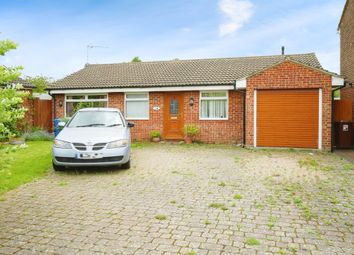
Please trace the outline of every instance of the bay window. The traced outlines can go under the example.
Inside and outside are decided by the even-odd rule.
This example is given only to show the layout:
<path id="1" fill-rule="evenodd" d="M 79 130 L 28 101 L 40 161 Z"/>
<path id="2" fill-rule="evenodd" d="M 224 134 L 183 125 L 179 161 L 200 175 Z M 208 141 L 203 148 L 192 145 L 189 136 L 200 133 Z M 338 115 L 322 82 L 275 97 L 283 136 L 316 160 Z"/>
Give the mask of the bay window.
<path id="1" fill-rule="evenodd" d="M 227 119 L 228 117 L 228 92 L 226 91 L 201 91 L 200 94 L 200 119 L 203 120 L 220 120 Z"/>

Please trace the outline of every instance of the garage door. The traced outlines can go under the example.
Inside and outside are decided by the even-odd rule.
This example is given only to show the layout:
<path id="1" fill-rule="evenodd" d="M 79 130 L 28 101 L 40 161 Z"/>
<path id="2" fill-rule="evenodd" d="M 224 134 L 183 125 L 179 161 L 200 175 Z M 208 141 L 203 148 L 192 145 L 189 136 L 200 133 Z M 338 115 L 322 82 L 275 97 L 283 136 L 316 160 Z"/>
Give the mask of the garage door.
<path id="1" fill-rule="evenodd" d="M 319 138 L 319 100 L 322 101 L 321 91 L 317 89 L 312 90 L 256 90 L 255 95 L 256 107 L 255 112 L 256 128 L 255 143 L 257 147 L 282 147 L 305 148 L 319 148 L 320 139 Z"/>

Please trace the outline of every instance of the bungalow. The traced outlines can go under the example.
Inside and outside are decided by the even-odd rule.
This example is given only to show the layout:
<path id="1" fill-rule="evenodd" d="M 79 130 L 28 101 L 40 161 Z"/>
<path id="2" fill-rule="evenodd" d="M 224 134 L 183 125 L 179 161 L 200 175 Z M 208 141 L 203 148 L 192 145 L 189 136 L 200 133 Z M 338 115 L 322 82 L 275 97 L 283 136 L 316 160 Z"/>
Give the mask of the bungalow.
<path id="1" fill-rule="evenodd" d="M 132 133 L 133 139 L 149 139 L 149 133 L 154 130 L 161 131 L 163 139 L 179 140 L 184 138 L 182 127 L 191 123 L 200 126 L 201 132 L 196 139 L 209 143 L 230 143 L 243 144 L 256 147 L 284 147 L 307 148 L 331 150 L 331 96 L 332 88 L 343 85 L 343 79 L 336 74 L 323 69 L 314 53 L 307 54 L 230 58 L 182 60 L 109 64 L 88 64 L 82 69 L 52 84 L 49 91 L 54 98 L 53 107 L 55 118 L 72 116 L 78 104 L 96 107 L 115 107 L 120 109 L 127 119 L 135 123 Z"/>

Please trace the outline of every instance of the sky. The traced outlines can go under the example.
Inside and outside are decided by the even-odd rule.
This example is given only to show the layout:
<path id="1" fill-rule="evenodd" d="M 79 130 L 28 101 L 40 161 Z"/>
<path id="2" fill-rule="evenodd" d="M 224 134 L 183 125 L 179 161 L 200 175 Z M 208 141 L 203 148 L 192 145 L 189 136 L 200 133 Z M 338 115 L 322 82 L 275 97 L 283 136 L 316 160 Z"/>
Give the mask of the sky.
<path id="1" fill-rule="evenodd" d="M 205 0 L 21 0 L 0 0 L 0 40 L 10 39 L 18 43 L 18 49 L 10 52 L 4 57 L 0 57 L 0 64 L 8 66 L 24 66 L 23 74 L 31 76 L 42 75 L 56 79 L 62 78 L 84 67 L 87 60 L 87 45 L 101 46 L 89 49 L 89 63 L 110 63 L 129 62 L 134 56 L 139 56 L 142 61 L 207 58 L 272 55 L 281 54 L 281 46 L 285 46 L 286 54 L 293 54 L 315 52 L 324 68 L 339 73 L 339 38 L 337 28 L 345 0 Z"/>

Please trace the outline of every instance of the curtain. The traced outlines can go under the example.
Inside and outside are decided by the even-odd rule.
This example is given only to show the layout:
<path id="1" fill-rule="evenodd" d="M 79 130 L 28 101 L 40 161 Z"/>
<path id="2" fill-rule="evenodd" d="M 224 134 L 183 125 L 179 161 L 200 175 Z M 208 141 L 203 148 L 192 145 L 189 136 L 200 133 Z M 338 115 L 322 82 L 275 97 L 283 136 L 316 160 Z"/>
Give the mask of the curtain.
<path id="1" fill-rule="evenodd" d="M 227 104 L 227 100 L 202 100 L 201 103 L 201 117 L 204 118 L 211 118 L 211 119 L 215 118 L 217 119 L 222 118 L 226 118 L 227 112 L 227 107 L 226 109 Z"/>

